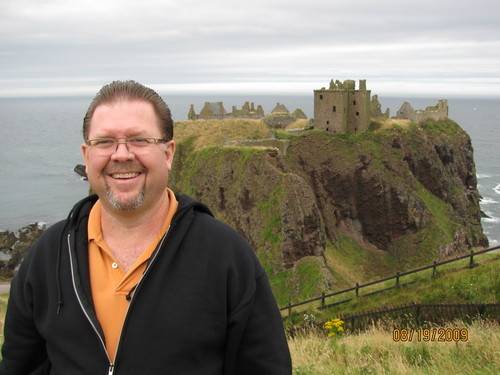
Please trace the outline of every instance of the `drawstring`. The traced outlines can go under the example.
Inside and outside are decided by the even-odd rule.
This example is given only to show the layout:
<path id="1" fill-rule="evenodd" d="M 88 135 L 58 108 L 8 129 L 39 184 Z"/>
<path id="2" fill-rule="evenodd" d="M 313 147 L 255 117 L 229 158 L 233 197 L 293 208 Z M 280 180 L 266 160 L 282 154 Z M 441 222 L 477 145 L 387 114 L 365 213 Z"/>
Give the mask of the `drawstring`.
<path id="1" fill-rule="evenodd" d="M 58 252 L 57 250 L 56 271 L 55 275 L 56 279 L 58 297 L 57 308 L 57 314 L 58 316 L 64 304 L 62 296 L 61 277 L 61 271 L 62 253 L 65 243 L 65 238 L 66 236 L 68 243 L 65 245 L 69 246 L 69 241 L 70 237 L 69 228 L 75 226 L 77 217 L 75 213 L 79 212 L 85 204 L 89 201 L 96 201 L 98 197 L 94 196 L 90 196 L 83 199 L 75 205 L 69 214 L 67 218 L 63 228 L 60 234 Z"/>
<path id="2" fill-rule="evenodd" d="M 134 292 L 137 287 L 138 284 L 137 284 L 133 287 L 132 287 L 128 294 L 126 295 L 126 299 L 129 303 L 131 301 L 133 292 Z"/>
<path id="3" fill-rule="evenodd" d="M 60 234 L 60 235 L 58 251 L 57 255 L 56 268 L 56 280 L 58 297 L 57 308 L 57 314 L 58 316 L 60 312 L 63 305 L 61 286 L 60 276 L 61 262 L 63 243 L 66 231 L 66 230 L 68 226 L 69 218 Z"/>

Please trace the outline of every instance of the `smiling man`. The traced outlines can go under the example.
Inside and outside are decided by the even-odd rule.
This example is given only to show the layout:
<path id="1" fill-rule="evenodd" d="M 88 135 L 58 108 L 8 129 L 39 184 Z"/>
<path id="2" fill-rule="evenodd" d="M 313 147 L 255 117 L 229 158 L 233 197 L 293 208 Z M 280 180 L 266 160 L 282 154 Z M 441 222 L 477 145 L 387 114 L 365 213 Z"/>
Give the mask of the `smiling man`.
<path id="1" fill-rule="evenodd" d="M 117 81 L 103 87 L 91 104 L 84 119 L 82 151 L 90 184 L 95 193 L 76 204 L 68 218 L 48 229 L 30 251 L 12 283 L 5 325 L 0 374 L 135 374 L 225 374 L 291 374 L 291 363 L 282 323 L 267 277 L 251 248 L 236 232 L 214 218 L 207 207 L 185 195 L 178 196 L 166 186 L 175 151 L 172 120 L 168 107 L 155 91 L 133 81 Z"/>

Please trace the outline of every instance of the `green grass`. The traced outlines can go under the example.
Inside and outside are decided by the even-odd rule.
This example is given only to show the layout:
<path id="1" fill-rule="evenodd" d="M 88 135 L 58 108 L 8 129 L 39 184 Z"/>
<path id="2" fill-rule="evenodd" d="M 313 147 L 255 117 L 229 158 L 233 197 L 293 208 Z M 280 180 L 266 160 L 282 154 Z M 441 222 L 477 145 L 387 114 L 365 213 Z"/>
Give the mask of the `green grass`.
<path id="1" fill-rule="evenodd" d="M 289 318 L 287 309 L 282 312 L 285 319 L 285 323 L 287 327 L 303 324 L 302 313 L 315 314 L 317 321 L 325 321 L 332 318 L 364 312 L 368 310 L 379 309 L 386 307 L 405 305 L 415 303 L 492 303 L 500 301 L 500 254 L 482 254 L 474 258 L 476 267 L 469 269 L 469 258 L 438 267 L 434 278 L 432 269 L 400 277 L 400 284 L 410 284 L 371 296 L 362 297 L 362 295 L 378 290 L 394 286 L 396 282 L 394 279 L 358 290 L 360 297 L 356 298 L 354 291 L 349 292 L 326 299 L 326 305 L 347 299 L 352 298 L 352 301 L 341 304 L 325 310 L 319 310 L 320 301 L 292 309 L 293 316 Z M 356 286 L 352 284 L 348 287 Z"/>
<path id="2" fill-rule="evenodd" d="M 423 341 L 414 340 L 403 342 L 393 340 L 393 329 L 399 327 L 390 325 L 382 326 L 373 326 L 366 331 L 355 334 L 347 333 L 339 337 L 327 338 L 326 333 L 318 330 L 305 330 L 288 338 L 292 357 L 294 375 L 330 375 L 393 374 L 412 375 L 497 374 L 500 367 L 500 328 L 497 323 L 476 321 L 469 324 L 454 322 L 444 327 L 433 327 L 438 328 L 467 330 L 467 340 L 455 342 Z"/>
<path id="3" fill-rule="evenodd" d="M 2 328 L 0 331 L 0 344 L 2 344 L 4 340 L 4 331 L 3 329 L 5 321 L 5 315 L 7 307 L 7 305 L 8 295 L 0 295 L 0 327 Z M 0 354 L 0 360 L 1 358 L 1 352 Z"/>

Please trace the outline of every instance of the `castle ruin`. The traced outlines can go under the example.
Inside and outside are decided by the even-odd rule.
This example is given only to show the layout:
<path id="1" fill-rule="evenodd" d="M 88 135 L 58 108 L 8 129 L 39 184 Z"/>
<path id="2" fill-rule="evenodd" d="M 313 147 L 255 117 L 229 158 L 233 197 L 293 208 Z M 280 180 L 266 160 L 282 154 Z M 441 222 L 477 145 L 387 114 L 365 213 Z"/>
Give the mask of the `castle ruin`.
<path id="1" fill-rule="evenodd" d="M 354 80 L 347 80 L 343 82 L 338 81 L 334 82 L 332 78 L 328 89 L 322 88 L 319 90 L 314 90 L 314 128 L 339 133 L 362 132 L 367 130 L 369 126 L 371 110 L 370 105 L 370 99 L 371 91 L 366 89 L 366 80 L 360 80 L 358 90 Z"/>
<path id="2" fill-rule="evenodd" d="M 205 102 L 204 105 L 199 114 L 196 114 L 193 103 L 190 105 L 190 109 L 188 113 L 188 120 L 209 119 L 216 119 L 216 120 L 237 118 L 256 119 L 263 119 L 265 116 L 268 125 L 273 126 L 274 120 L 278 116 L 286 116 L 292 122 L 299 119 L 307 119 L 307 117 L 301 109 L 297 109 L 291 114 L 285 105 L 278 103 L 277 104 L 269 116 L 266 117 L 262 106 L 258 105 L 256 109 L 254 103 L 246 102 L 241 109 L 237 109 L 235 105 L 232 108 L 232 112 L 228 113 L 224 107 L 223 102 Z"/>
<path id="3" fill-rule="evenodd" d="M 259 119 L 264 117 L 264 111 L 261 105 L 258 105 L 256 110 L 254 103 L 245 102 L 241 109 L 237 109 L 235 105 L 232 108 L 232 112 L 228 113 L 225 109 L 222 102 L 206 102 L 199 114 L 196 115 L 193 104 L 190 105 L 190 109 L 188 113 L 188 120 L 207 119 L 223 119 L 238 118 Z"/>
<path id="4" fill-rule="evenodd" d="M 376 94 L 371 97 L 371 90 L 366 89 L 366 80 L 359 80 L 359 86 L 356 90 L 356 84 L 355 80 L 335 81 L 331 79 L 328 89 L 324 87 L 318 90 L 314 90 L 314 128 L 336 133 L 348 133 L 363 132 L 368 130 L 371 119 L 385 119 L 390 118 L 389 108 L 382 112 L 380 103 Z M 255 107 L 254 103 L 245 102 L 241 109 L 232 106 L 232 112 L 227 112 L 224 107 L 223 102 L 206 102 L 199 114 L 196 114 L 193 103 L 188 113 L 188 120 L 209 119 L 226 119 L 241 118 L 261 120 L 273 128 L 285 128 L 294 121 L 307 118 L 303 111 L 298 108 L 292 115 L 283 104 L 278 103 L 270 115 L 266 116 L 261 105 Z M 438 121 L 448 119 L 448 103 L 446 99 L 442 99 L 434 106 L 430 106 L 423 110 L 416 110 L 406 101 L 397 112 L 396 118 L 408 119 L 416 123 L 427 120 Z"/>
<path id="5" fill-rule="evenodd" d="M 448 117 L 448 103 L 446 99 L 442 99 L 434 106 L 429 106 L 424 110 L 414 110 L 411 104 L 405 101 L 401 107 L 397 112 L 396 118 L 408 119 L 417 123 L 422 121 L 429 120 L 439 121 L 440 120 L 446 120 Z"/>

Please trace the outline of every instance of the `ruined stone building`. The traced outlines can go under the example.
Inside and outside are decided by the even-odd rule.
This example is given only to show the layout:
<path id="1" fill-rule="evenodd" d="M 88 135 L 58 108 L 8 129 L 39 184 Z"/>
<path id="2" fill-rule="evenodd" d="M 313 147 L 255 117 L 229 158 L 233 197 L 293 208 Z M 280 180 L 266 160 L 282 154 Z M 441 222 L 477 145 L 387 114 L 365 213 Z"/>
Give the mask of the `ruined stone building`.
<path id="1" fill-rule="evenodd" d="M 389 118 L 390 116 L 390 111 L 388 107 L 385 111 L 386 112 L 382 112 L 381 107 L 381 105 L 378 99 L 378 95 L 373 95 L 371 98 L 370 108 L 370 112 L 371 118 Z"/>
<path id="2" fill-rule="evenodd" d="M 343 82 L 331 80 L 330 85 L 328 89 L 322 88 L 319 90 L 314 90 L 314 128 L 338 133 L 345 132 L 360 132 L 365 131 L 369 128 L 371 110 L 370 105 L 370 99 L 371 91 L 366 89 L 366 80 L 359 80 L 359 89 L 355 88 L 356 83 L 352 80 L 347 80 Z"/>
<path id="3" fill-rule="evenodd" d="M 188 120 L 207 119 L 223 119 L 238 118 L 259 119 L 268 118 L 271 116 L 265 116 L 265 114 L 262 106 L 258 105 L 256 110 L 254 103 L 246 102 L 241 109 L 237 109 L 235 105 L 232 108 L 232 112 L 228 113 L 224 107 L 223 102 L 206 102 L 199 114 L 196 114 L 193 103 L 190 105 L 190 109 L 188 113 Z M 277 115 L 286 115 L 290 118 L 290 122 L 300 119 L 307 119 L 307 117 L 301 109 L 297 109 L 291 114 L 288 109 L 284 104 L 277 103 L 270 115 L 276 116 Z M 268 120 L 272 122 L 272 119 Z"/>
<path id="4" fill-rule="evenodd" d="M 289 111 L 285 105 L 278 102 L 274 109 L 273 109 L 271 113 L 289 113 Z"/>
<path id="5" fill-rule="evenodd" d="M 258 105 L 256 110 L 254 103 L 245 102 L 241 109 L 237 109 L 235 105 L 232 108 L 232 112 L 228 113 L 224 107 L 223 102 L 206 102 L 199 114 L 195 114 L 194 105 L 190 104 L 190 109 L 188 113 L 188 120 L 207 119 L 217 119 L 240 118 L 259 119 L 264 117 L 264 111 L 261 105 Z"/>
<path id="6" fill-rule="evenodd" d="M 446 99 L 442 99 L 434 106 L 429 106 L 424 110 L 414 110 L 411 104 L 405 101 L 401 107 L 397 112 L 397 118 L 409 119 L 417 123 L 423 121 L 431 119 L 435 121 L 444 120 L 448 118 L 448 103 Z"/>

